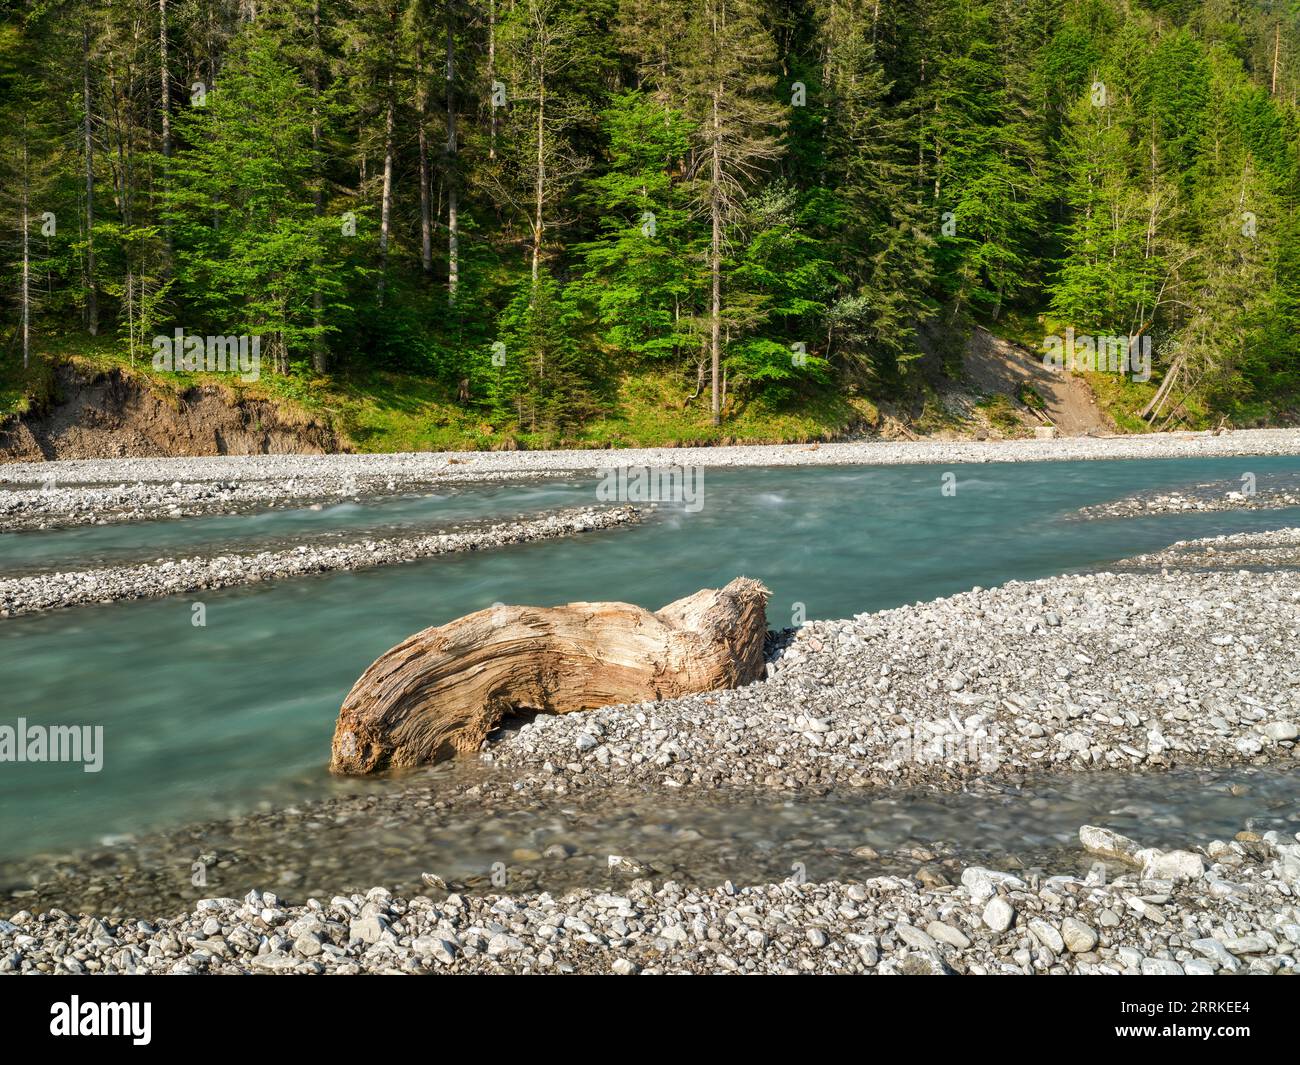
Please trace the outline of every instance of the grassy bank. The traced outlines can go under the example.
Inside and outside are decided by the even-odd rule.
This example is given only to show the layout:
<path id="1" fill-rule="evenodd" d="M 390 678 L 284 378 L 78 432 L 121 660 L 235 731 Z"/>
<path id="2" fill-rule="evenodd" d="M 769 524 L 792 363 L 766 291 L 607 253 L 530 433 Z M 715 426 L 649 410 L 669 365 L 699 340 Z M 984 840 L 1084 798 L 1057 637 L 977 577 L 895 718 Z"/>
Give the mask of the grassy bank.
<path id="1" fill-rule="evenodd" d="M 521 431 L 493 421 L 484 411 L 457 402 L 455 394 L 440 382 L 419 375 L 372 370 L 321 374 L 298 371 L 287 377 L 264 371 L 258 380 L 244 383 L 237 375 L 154 371 L 148 350 L 137 349 L 135 359 L 117 338 L 69 336 L 44 338 L 36 344 L 29 368 L 9 359 L 0 366 L 0 416 L 33 413 L 58 400 L 55 367 L 69 363 L 87 374 L 116 370 L 157 393 L 178 397 L 191 387 L 216 386 L 234 399 L 259 399 L 273 403 L 289 416 L 306 413 L 327 421 L 355 451 L 380 453 L 409 451 L 680 446 L 694 444 L 807 442 L 835 438 L 876 424 L 879 412 L 870 401 L 825 390 L 787 406 L 729 401 L 722 427 L 710 425 L 707 391 L 697 397 L 671 374 L 647 371 L 622 376 L 602 413 L 571 433 Z"/>
<path id="2" fill-rule="evenodd" d="M 757 443 L 800 443 L 841 438 L 882 428 L 896 413 L 907 434 L 919 436 L 1023 436 L 1031 431 L 1016 412 L 1019 405 L 1042 401 L 1037 396 L 969 393 L 966 413 L 944 402 L 939 391 L 966 388 L 961 382 L 916 380 L 910 398 L 855 396 L 830 386 L 787 403 L 729 398 L 721 427 L 710 424 L 707 388 L 695 396 L 696 380 L 661 370 L 644 369 L 622 374 L 596 416 L 568 432 L 521 430 L 473 405 L 459 402 L 453 390 L 438 380 L 416 374 L 362 368 L 318 375 L 300 368 L 285 377 L 264 370 L 258 381 L 244 382 L 235 374 L 159 372 L 152 368 L 149 349 L 137 349 L 134 357 L 119 338 L 71 335 L 40 338 L 28 368 L 12 357 L 0 361 L 0 417 L 37 412 L 58 399 L 55 368 L 66 362 L 88 373 L 116 370 L 156 393 L 176 399 L 193 386 L 217 387 L 231 398 L 269 401 L 283 412 L 288 425 L 308 415 L 331 426 L 350 450 L 362 452 L 455 451 L 566 448 L 616 448 Z M 1083 375 L 1101 407 L 1124 433 L 1145 433 L 1157 428 L 1136 415 L 1155 393 L 1158 380 L 1142 383 L 1103 373 Z M 1051 332 L 1054 324 L 1040 315 L 1006 316 L 989 330 L 1029 350 L 1041 351 L 1043 331 Z M 1175 428 L 1206 428 L 1217 424 L 1222 416 L 1189 399 Z M 1292 423 L 1284 411 L 1258 410 L 1241 427 Z"/>

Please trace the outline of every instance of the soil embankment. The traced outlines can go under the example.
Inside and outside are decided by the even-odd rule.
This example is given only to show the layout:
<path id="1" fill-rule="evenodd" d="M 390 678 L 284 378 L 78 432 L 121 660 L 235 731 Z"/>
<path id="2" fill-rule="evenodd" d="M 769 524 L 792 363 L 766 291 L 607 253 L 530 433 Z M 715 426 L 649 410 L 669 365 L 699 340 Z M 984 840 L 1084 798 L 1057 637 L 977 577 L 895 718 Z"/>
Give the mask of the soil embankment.
<path id="1" fill-rule="evenodd" d="M 156 390 L 121 370 L 91 371 L 65 364 L 57 370 L 55 399 L 38 410 L 0 421 L 0 462 L 73 459 L 266 454 L 319 454 L 347 450 L 344 443 L 326 423 L 262 399 L 241 397 L 217 385 L 197 385 L 177 394 Z"/>
<path id="2" fill-rule="evenodd" d="M 1108 435 L 1116 431 L 1114 423 L 1100 407 L 1092 390 L 1082 377 L 1053 370 L 1043 365 L 1042 356 L 977 327 L 966 349 L 962 366 L 967 376 L 982 392 L 1006 394 L 1027 411 L 1020 397 L 1029 389 L 1040 398 L 1046 424 L 1053 425 L 1063 436 Z"/>

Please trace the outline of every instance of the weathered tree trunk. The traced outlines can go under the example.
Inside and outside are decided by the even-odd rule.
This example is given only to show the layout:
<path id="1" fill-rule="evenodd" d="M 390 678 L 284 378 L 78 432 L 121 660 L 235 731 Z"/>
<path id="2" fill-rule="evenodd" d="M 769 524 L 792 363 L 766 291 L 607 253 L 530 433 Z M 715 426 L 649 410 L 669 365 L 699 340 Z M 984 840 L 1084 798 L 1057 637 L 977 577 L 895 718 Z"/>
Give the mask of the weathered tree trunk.
<path id="1" fill-rule="evenodd" d="M 1180 352 L 1174 359 L 1161 384 L 1149 402 L 1138 415 L 1143 418 L 1149 420 L 1159 415 L 1175 383 L 1181 374 L 1186 358 L 1185 352 Z"/>
<path id="2" fill-rule="evenodd" d="M 565 713 L 615 704 L 643 702 L 744 685 L 759 679 L 763 674 L 768 590 L 757 581 L 739 577 L 721 590 L 703 590 L 654 612 L 626 603 L 574 603 L 555 608 L 508 606 L 486 609 L 415 634 L 377 659 L 357 681 L 341 707 L 332 744 L 331 771 L 360 775 L 392 767 L 408 767 L 475 751 L 505 717 L 514 712 Z"/>

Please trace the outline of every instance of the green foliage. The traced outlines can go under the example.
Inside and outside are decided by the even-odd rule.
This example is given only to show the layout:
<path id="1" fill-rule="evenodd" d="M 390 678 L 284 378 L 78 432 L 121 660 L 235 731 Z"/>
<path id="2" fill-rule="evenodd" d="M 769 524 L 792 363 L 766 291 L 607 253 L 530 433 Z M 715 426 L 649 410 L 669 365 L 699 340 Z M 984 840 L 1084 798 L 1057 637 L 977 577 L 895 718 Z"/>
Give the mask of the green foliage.
<path id="1" fill-rule="evenodd" d="M 341 395 L 367 440 L 496 442 L 649 438 L 726 439 L 729 425 L 781 424 L 797 435 L 854 422 L 860 397 L 914 401 L 952 369 L 974 322 L 1038 346 L 1041 316 L 1084 334 L 1151 336 L 1157 356 L 1152 382 L 1097 382 L 1125 427 L 1291 416 L 1300 406 L 1300 8 L 1223 0 L 917 0 L 902 5 L 863 0 L 449 0 L 264 0 L 251 20 L 234 4 L 169 3 L 165 61 L 157 0 L 70 0 L 17 8 L 0 26 L 0 333 L 9 381 L 21 381 L 20 321 L 57 348 L 87 326 L 137 360 L 156 331 L 258 335 L 281 396 Z M 348 392 L 351 378 L 439 423 L 424 430 Z M 724 406 L 714 427 L 709 384 L 715 334 Z M 671 407 L 659 420 L 626 408 L 630 401 Z"/>
<path id="2" fill-rule="evenodd" d="M 689 194 L 675 165 L 687 154 L 692 125 L 679 113 L 638 92 L 617 95 L 602 116 L 602 126 L 608 138 L 608 168 L 588 179 L 584 199 L 597 217 L 600 237 L 575 248 L 582 261 L 582 279 L 574 285 L 574 298 L 585 304 L 601 345 L 627 358 L 680 359 L 683 352 L 698 348 L 691 312 L 700 300 L 705 282 L 699 264 L 702 251 L 690 211 Z"/>
<path id="3" fill-rule="evenodd" d="M 346 309 L 343 299 L 341 232 L 339 220 L 316 215 L 310 190 L 316 170 L 309 91 L 293 70 L 278 62 L 276 41 L 253 22 L 232 42 L 219 85 L 206 94 L 205 104 L 177 114 L 176 125 L 187 146 L 162 167 L 166 176 L 163 219 L 174 240 L 174 274 L 189 296 L 189 306 L 213 333 L 270 336 L 272 356 L 286 365 L 294 356 L 306 357 L 312 343 L 337 330 L 327 320 L 315 321 L 312 294 L 321 293 L 326 308 L 334 314 Z"/>
<path id="4" fill-rule="evenodd" d="M 498 319 L 497 337 L 480 363 L 477 377 L 486 382 L 486 393 L 496 417 L 512 417 L 517 425 L 535 433 L 538 429 L 565 431 L 593 413 L 600 369 L 573 338 L 576 311 L 559 284 L 549 274 L 543 273 L 536 282 L 524 281 Z"/>

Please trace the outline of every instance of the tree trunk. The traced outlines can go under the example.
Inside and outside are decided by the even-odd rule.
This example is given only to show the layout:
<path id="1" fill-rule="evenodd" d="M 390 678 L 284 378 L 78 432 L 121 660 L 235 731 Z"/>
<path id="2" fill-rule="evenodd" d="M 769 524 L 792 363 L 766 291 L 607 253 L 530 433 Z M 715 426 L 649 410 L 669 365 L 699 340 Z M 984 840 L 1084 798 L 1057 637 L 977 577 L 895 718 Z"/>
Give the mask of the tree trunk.
<path id="1" fill-rule="evenodd" d="M 170 118 L 171 96 L 168 50 L 167 19 L 167 0 L 158 0 L 160 25 L 159 30 L 161 106 L 161 127 L 162 153 L 165 161 L 170 159 L 172 150 Z M 173 247 L 170 227 L 164 223 L 163 237 L 169 263 Z M 166 182 L 166 168 L 164 168 L 164 182 Z"/>
<path id="2" fill-rule="evenodd" d="M 433 271 L 431 198 L 430 193 L 431 181 L 428 154 L 427 119 L 428 111 L 428 89 L 422 43 L 417 41 L 416 48 L 415 75 L 417 80 L 418 149 L 420 192 L 421 254 L 421 270 L 426 278 L 431 276 Z"/>
<path id="3" fill-rule="evenodd" d="M 312 141 L 316 173 L 313 195 L 315 216 L 318 220 L 324 217 L 324 202 L 325 182 L 321 152 L 321 138 L 320 99 L 322 87 L 320 33 L 320 0 L 313 0 L 311 16 L 313 52 L 311 64 L 312 110 Z M 325 373 L 328 367 L 328 352 L 322 332 L 324 321 L 324 301 L 323 294 L 317 278 L 312 299 L 314 336 L 312 342 L 312 363 L 315 373 Z M 315 271 L 319 272 L 320 265 L 318 258 Z"/>
<path id="4" fill-rule="evenodd" d="M 495 51 L 496 6 L 495 0 L 489 1 L 488 46 L 488 69 L 489 91 L 493 91 L 496 78 Z M 489 160 L 496 160 L 496 146 L 498 130 L 497 107 L 493 103 L 490 107 L 490 135 Z"/>
<path id="5" fill-rule="evenodd" d="M 767 590 L 759 582 L 739 577 L 721 590 L 703 590 L 654 612 L 627 603 L 575 603 L 555 608 L 504 606 L 483 610 L 413 635 L 377 659 L 357 681 L 341 707 L 332 744 L 331 772 L 361 775 L 392 767 L 409 767 L 460 754 L 472 754 L 505 717 L 513 713 L 569 713 L 615 704 L 644 702 L 745 685 L 763 677 Z"/>
<path id="6" fill-rule="evenodd" d="M 543 214 L 545 179 L 544 135 L 545 95 L 545 79 L 543 74 L 539 79 L 539 90 L 536 132 L 536 167 L 535 190 L 534 236 L 532 254 L 532 280 L 535 286 L 539 278 L 541 249 L 544 223 Z"/>
<path id="7" fill-rule="evenodd" d="M 711 293 L 711 408 L 712 424 L 717 427 L 721 424 L 720 381 L 721 320 L 721 266 L 722 210 L 721 134 L 719 108 L 720 86 L 713 94 L 712 108 L 714 133 L 712 141 L 711 179 L 712 185 L 710 200 L 712 231 L 710 251 Z"/>
<path id="8" fill-rule="evenodd" d="M 94 237 L 94 184 L 90 66 L 90 38 L 89 23 L 84 23 L 83 28 L 83 134 L 84 138 L 86 251 L 84 284 L 86 289 L 86 324 L 88 333 L 92 336 L 98 336 L 98 305 L 95 278 Z"/>
<path id="9" fill-rule="evenodd" d="M 1276 96 L 1280 53 L 1280 20 L 1275 26 L 1275 46 L 1272 67 L 1271 87 L 1270 94 Z"/>
<path id="10" fill-rule="evenodd" d="M 1182 372 L 1186 356 L 1180 352 L 1175 358 L 1159 388 L 1145 408 L 1138 415 L 1146 420 L 1159 415 L 1173 386 Z"/>
<path id="11" fill-rule="evenodd" d="M 22 265 L 20 287 L 20 329 L 24 368 L 29 367 L 30 355 L 30 249 L 29 228 L 28 147 L 25 117 L 22 144 L 22 184 L 20 221 L 21 229 Z"/>
<path id="12" fill-rule="evenodd" d="M 452 2 L 448 0 L 446 11 L 446 112 L 447 135 L 445 168 L 448 194 L 448 304 L 454 306 L 459 282 L 458 179 L 456 170 L 458 151 L 457 116 L 455 102 L 455 68 L 454 37 L 455 23 Z"/>
<path id="13" fill-rule="evenodd" d="M 394 89 L 393 74 L 389 69 L 385 124 L 385 148 L 381 202 L 380 247 L 380 268 L 377 286 L 378 303 L 382 307 L 385 293 L 392 205 L 395 108 L 393 95 Z"/>
<path id="14" fill-rule="evenodd" d="M 161 123 L 162 151 L 164 158 L 170 158 L 172 146 L 170 120 L 171 90 L 168 64 L 167 0 L 158 0 L 160 24 L 159 32 L 161 99 Z"/>

